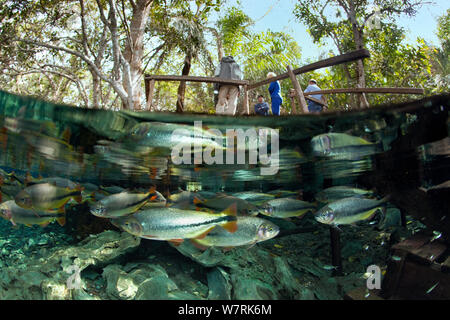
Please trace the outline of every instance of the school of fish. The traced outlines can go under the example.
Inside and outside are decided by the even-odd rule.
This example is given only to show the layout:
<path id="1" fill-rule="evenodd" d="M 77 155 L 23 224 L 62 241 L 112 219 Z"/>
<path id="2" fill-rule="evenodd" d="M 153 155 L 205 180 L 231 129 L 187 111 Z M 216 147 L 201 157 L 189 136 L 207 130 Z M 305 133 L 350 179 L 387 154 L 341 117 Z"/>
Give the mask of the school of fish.
<path id="1" fill-rule="evenodd" d="M 0 216 L 9 221 L 15 227 L 21 224 L 28 226 L 37 225 L 44 227 L 54 221 L 63 226 L 65 222 L 65 205 L 74 205 L 84 202 L 88 202 L 91 215 L 109 220 L 112 224 L 126 232 L 145 239 L 168 241 L 176 246 L 188 239 L 197 247 L 204 249 L 209 247 L 230 248 L 241 246 L 252 246 L 259 242 L 271 239 L 277 236 L 280 230 L 275 223 L 264 218 L 286 219 L 301 218 L 309 212 L 313 213 L 316 221 L 335 227 L 371 219 L 377 212 L 385 209 L 388 197 L 378 200 L 372 191 L 346 186 L 335 186 L 322 190 L 315 195 L 315 202 L 308 202 L 298 199 L 300 193 L 296 191 L 282 190 L 274 190 L 266 193 L 254 191 L 237 192 L 230 194 L 203 191 L 193 192 L 181 190 L 165 197 L 153 187 L 146 189 L 128 190 L 118 186 L 100 186 L 90 183 L 79 183 L 60 177 L 33 177 L 29 172 L 23 176 L 0 169 L 0 187 L 1 193 Z"/>

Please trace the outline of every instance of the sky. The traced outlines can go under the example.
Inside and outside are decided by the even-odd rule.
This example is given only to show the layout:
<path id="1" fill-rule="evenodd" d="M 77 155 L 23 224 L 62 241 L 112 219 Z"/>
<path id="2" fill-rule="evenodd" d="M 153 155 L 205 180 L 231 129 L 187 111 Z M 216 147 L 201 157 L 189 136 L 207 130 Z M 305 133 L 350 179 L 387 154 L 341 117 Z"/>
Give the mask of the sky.
<path id="1" fill-rule="evenodd" d="M 325 47 L 320 47 L 313 43 L 311 36 L 308 33 L 306 27 L 295 19 L 293 12 L 296 0 L 240 0 L 243 11 L 256 21 L 253 30 L 257 32 L 265 31 L 269 29 L 273 31 L 283 31 L 293 36 L 302 49 L 302 61 L 316 61 L 320 54 L 334 48 L 332 45 Z M 416 42 L 417 36 L 423 38 L 428 42 L 436 45 L 439 43 L 436 35 L 437 25 L 437 18 L 443 15 L 450 6 L 450 0 L 429 0 L 434 4 L 424 5 L 416 16 L 411 18 L 404 16 L 398 19 L 397 23 L 406 30 L 406 37 L 405 41 L 412 44 Z M 237 5 L 238 0 L 229 0 L 227 6 Z"/>

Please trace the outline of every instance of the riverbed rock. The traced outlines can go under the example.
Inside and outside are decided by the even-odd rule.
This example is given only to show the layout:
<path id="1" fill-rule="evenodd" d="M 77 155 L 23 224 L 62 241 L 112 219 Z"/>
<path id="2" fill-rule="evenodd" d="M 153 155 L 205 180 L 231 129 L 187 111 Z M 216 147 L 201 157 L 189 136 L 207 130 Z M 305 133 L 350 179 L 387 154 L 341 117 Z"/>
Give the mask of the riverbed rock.
<path id="1" fill-rule="evenodd" d="M 46 252 L 45 256 L 35 255 L 31 257 L 18 255 L 14 264 L 0 270 L 0 299 L 43 299 L 56 300 L 74 298 L 72 290 L 85 290 L 86 286 L 80 275 L 81 271 L 90 266 L 101 267 L 115 262 L 123 256 L 136 248 L 141 240 L 127 233 L 120 233 L 112 231 L 107 231 L 100 234 L 87 238 L 76 245 L 60 247 Z M 69 286 L 74 283 L 80 287 L 73 289 Z M 81 292 L 77 292 L 78 297 L 87 295 Z"/>
<path id="2" fill-rule="evenodd" d="M 208 272 L 207 277 L 209 293 L 208 296 L 208 300 L 231 300 L 231 293 L 232 287 L 230 281 L 230 277 L 221 267 L 215 267 L 212 271 Z"/>
<path id="3" fill-rule="evenodd" d="M 110 265 L 104 268 L 103 275 L 107 283 L 106 291 L 110 299 L 133 300 L 145 300 L 190 299 L 199 299 L 196 297 L 186 292 L 181 291 L 178 287 L 169 277 L 164 269 L 158 265 L 146 263 L 132 263 L 124 266 L 116 265 Z"/>

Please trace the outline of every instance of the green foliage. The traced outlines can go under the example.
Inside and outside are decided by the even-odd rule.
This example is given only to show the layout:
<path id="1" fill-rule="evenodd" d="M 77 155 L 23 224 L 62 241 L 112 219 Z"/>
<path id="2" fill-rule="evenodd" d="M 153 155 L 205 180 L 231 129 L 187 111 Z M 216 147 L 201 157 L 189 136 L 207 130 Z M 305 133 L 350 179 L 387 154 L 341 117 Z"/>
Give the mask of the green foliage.
<path id="1" fill-rule="evenodd" d="M 438 19 L 437 35 L 440 41 L 440 48 L 434 48 L 433 55 L 434 58 L 433 63 L 434 70 L 436 74 L 436 82 L 437 92 L 449 92 L 450 90 L 450 24 L 450 9 L 448 9 L 446 13 L 440 17 Z"/>
<path id="2" fill-rule="evenodd" d="M 244 13 L 240 8 L 232 7 L 227 10 L 222 18 L 217 22 L 217 26 L 220 34 L 222 38 L 223 45 L 225 50 L 225 55 L 230 55 L 234 56 L 238 55 L 243 46 L 246 44 L 251 37 L 249 26 L 254 23 L 249 16 Z"/>
<path id="3" fill-rule="evenodd" d="M 421 6 L 424 1 L 390 0 L 361 1 L 349 0 L 320 0 L 312 2 L 305 0 L 299 0 L 294 11 L 297 19 L 305 24 L 314 42 L 321 45 L 328 40 L 332 40 L 340 54 L 353 50 L 357 47 L 355 35 L 350 18 L 355 18 L 356 28 L 362 38 L 362 43 L 371 53 L 370 59 L 364 60 L 365 80 L 366 87 L 413 87 L 424 88 L 427 94 L 436 93 L 433 77 L 432 63 L 433 57 L 433 49 L 420 39 L 414 44 L 404 44 L 404 30 L 398 27 L 395 22 L 395 18 L 401 15 L 413 16 Z M 316 76 L 324 89 L 354 87 L 357 81 L 356 65 L 349 64 L 330 68 Z M 355 104 L 350 94 L 328 95 L 328 101 L 331 109 L 352 108 Z M 396 95 L 371 94 L 367 96 L 370 104 L 375 105 L 403 101 L 406 96 Z M 365 27 L 375 13 L 380 21 L 380 29 Z M 448 31 L 448 20 L 443 17 L 441 21 L 446 21 Z M 439 33 L 448 36 L 448 32 L 443 31 Z M 355 11 L 351 11 L 352 5 Z M 407 99 L 413 98 L 407 95 Z"/>

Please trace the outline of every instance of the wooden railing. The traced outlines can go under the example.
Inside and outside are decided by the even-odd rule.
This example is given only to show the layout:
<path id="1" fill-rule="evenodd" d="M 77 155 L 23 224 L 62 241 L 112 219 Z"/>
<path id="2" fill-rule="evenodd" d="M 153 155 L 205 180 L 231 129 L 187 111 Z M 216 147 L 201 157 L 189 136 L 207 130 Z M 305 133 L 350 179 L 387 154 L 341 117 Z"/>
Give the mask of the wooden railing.
<path id="1" fill-rule="evenodd" d="M 290 78 L 295 91 L 295 95 L 302 109 L 303 113 L 308 113 L 306 101 L 307 99 L 326 106 L 325 102 L 309 97 L 310 95 L 344 93 L 381 93 L 404 94 L 424 94 L 423 89 L 411 88 L 347 88 L 326 90 L 304 93 L 296 77 L 297 75 L 327 67 L 341 64 L 363 59 L 370 57 L 370 52 L 366 49 L 362 49 L 326 59 L 295 69 L 288 65 L 287 72 L 274 77 L 253 83 L 245 80 L 228 80 L 215 77 L 182 76 L 170 75 L 145 75 L 145 86 L 147 101 L 147 110 L 151 109 L 153 102 L 153 95 L 156 81 L 198 82 L 207 83 L 230 84 L 244 87 L 244 92 L 243 107 L 247 114 L 250 114 L 248 95 L 249 91 L 270 83 L 276 81 Z M 298 114 L 294 101 L 292 101 L 292 110 L 294 114 Z"/>

